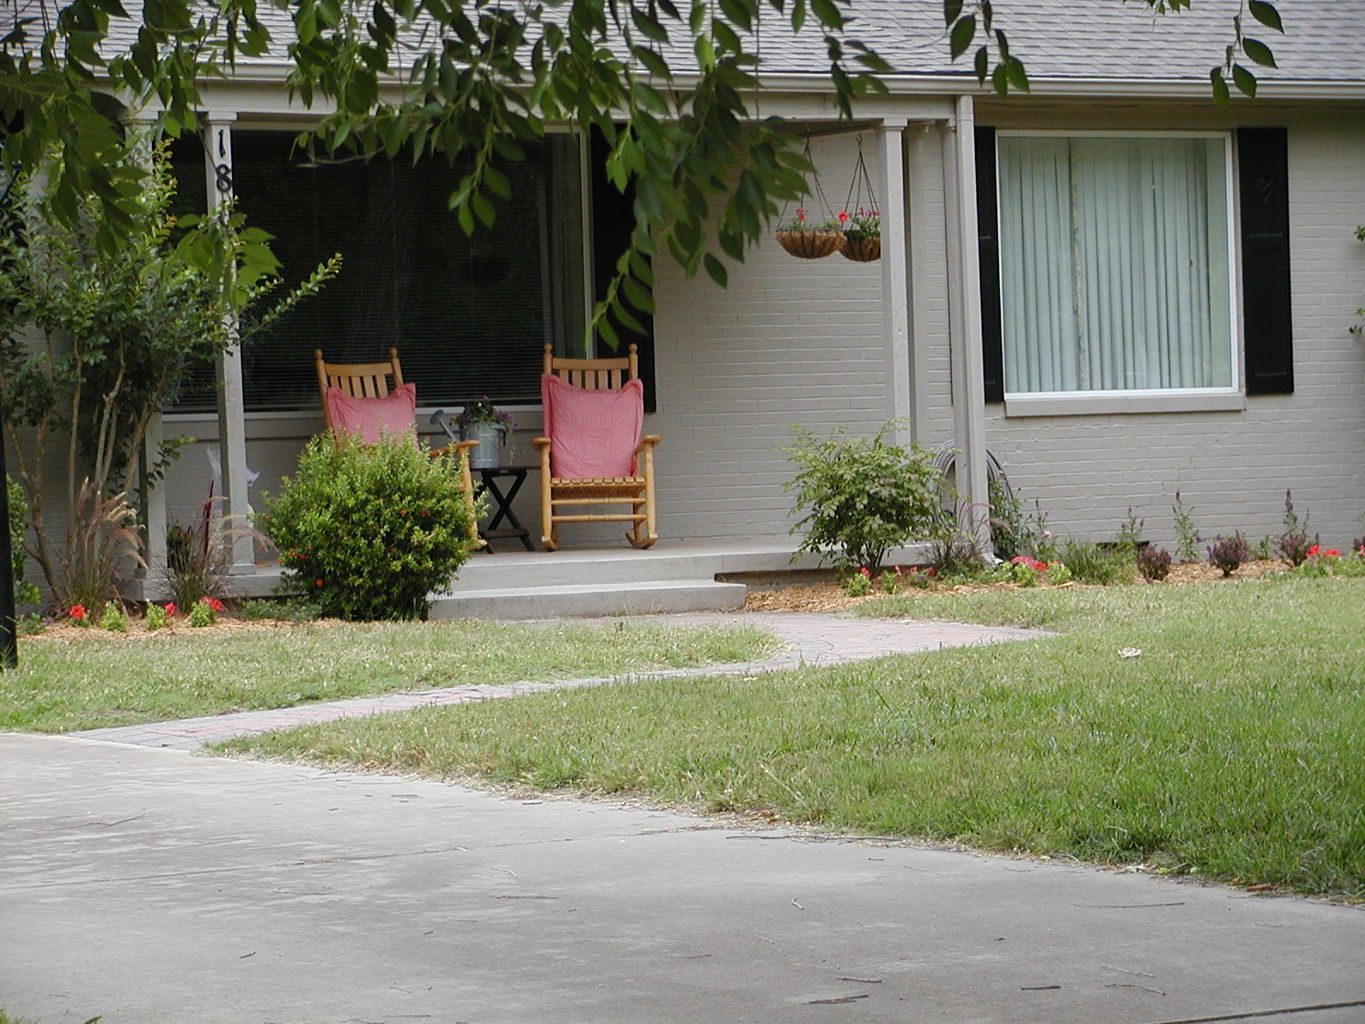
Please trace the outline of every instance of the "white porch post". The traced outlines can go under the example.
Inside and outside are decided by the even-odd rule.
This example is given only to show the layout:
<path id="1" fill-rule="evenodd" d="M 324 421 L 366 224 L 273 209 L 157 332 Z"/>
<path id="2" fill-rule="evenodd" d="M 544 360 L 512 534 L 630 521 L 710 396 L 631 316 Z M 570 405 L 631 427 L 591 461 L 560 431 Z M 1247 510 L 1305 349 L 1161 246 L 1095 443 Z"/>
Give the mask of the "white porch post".
<path id="1" fill-rule="evenodd" d="M 907 445 L 913 436 L 910 370 L 910 319 L 908 284 L 908 216 L 906 203 L 904 137 L 907 121 L 903 119 L 888 119 L 882 125 L 880 154 L 885 206 L 881 211 L 882 245 L 881 265 L 883 294 L 885 349 L 888 362 L 886 372 L 889 418 L 894 421 L 891 437 L 893 444 Z"/>
<path id="2" fill-rule="evenodd" d="M 149 479 L 149 470 L 157 463 L 164 437 L 162 414 L 157 410 L 150 416 L 139 453 L 140 465 L 137 500 L 143 529 L 142 548 L 145 565 L 136 571 L 135 576 L 152 581 L 160 580 L 165 567 L 167 556 L 166 534 L 168 522 L 164 483 Z M 138 133 L 143 158 L 147 166 L 151 167 L 153 145 L 152 128 L 157 119 L 146 112 L 139 112 L 128 119 L 128 127 Z"/>
<path id="3" fill-rule="evenodd" d="M 944 159 L 950 306 L 949 313 L 951 387 L 956 455 L 956 486 L 964 504 L 962 526 L 973 532 L 988 516 L 989 501 L 987 480 L 978 237 L 976 206 L 973 99 L 969 94 L 957 98 L 954 122 L 946 136 Z M 978 538 L 990 554 L 988 531 Z"/>
<path id="4" fill-rule="evenodd" d="M 218 429 L 221 460 L 223 509 L 233 527 L 244 526 L 248 508 L 247 473 L 243 382 L 239 345 L 234 341 L 217 360 L 216 373 L 218 388 Z M 234 113 L 210 112 L 204 117 L 203 128 L 207 145 L 205 166 L 208 200 L 212 211 L 216 211 L 232 199 L 232 170 L 231 125 L 237 117 Z M 254 546 L 248 532 L 233 528 L 229 531 L 230 555 L 230 572 L 237 574 L 251 572 L 254 568 Z"/>

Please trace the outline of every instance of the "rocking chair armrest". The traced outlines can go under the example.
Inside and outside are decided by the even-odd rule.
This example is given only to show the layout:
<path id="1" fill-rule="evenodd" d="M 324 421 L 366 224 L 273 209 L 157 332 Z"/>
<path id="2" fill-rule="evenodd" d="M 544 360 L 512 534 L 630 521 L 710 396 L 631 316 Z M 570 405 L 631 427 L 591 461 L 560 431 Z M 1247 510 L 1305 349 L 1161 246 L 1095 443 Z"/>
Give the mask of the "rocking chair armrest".
<path id="1" fill-rule="evenodd" d="M 538 451 L 543 451 L 548 450 L 552 442 L 550 438 L 544 437 L 537 437 L 532 439 L 531 444 L 534 449 Z"/>
<path id="2" fill-rule="evenodd" d="M 644 453 L 646 449 L 651 449 L 662 441 L 660 435 L 650 434 L 652 435 L 644 435 L 637 446 L 636 450 L 636 454 L 640 454 Z"/>
<path id="3" fill-rule="evenodd" d="M 429 457 L 435 458 L 447 454 L 453 454 L 457 459 L 466 456 L 479 442 L 475 440 L 466 440 L 445 445 L 438 448 L 432 448 L 428 450 Z"/>

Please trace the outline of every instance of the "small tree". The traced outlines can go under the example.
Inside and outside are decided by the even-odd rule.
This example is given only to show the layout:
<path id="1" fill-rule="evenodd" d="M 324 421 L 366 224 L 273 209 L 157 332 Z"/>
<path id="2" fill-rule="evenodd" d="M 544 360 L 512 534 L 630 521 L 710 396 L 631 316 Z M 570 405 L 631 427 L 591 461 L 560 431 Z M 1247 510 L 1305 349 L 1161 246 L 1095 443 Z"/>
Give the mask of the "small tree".
<path id="1" fill-rule="evenodd" d="M 34 555 L 59 603 L 68 603 L 67 576 L 89 577 L 88 559 L 78 568 L 72 561 L 80 550 L 108 550 L 100 536 L 105 512 L 133 492 L 138 482 L 142 447 L 151 418 L 176 398 L 185 381 L 237 339 L 233 329 L 247 309 L 277 284 L 266 232 L 246 227 L 242 215 L 228 211 L 221 217 L 174 218 L 169 212 L 175 189 L 164 147 L 156 147 L 130 223 L 118 225 L 122 243 L 111 252 L 95 243 L 109 229 L 107 207 L 88 197 L 75 226 L 70 228 L 52 210 L 52 181 L 38 174 L 15 181 L 0 236 L 0 404 L 30 512 Z M 59 547 L 49 535 L 44 516 L 45 479 L 53 464 L 62 466 L 67 527 Z M 337 270 L 335 257 L 253 324 L 256 330 L 313 291 Z M 168 441 L 144 469 L 155 480 L 188 438 Z M 122 515 L 107 529 L 121 532 L 130 525 Z M 20 443 L 23 427 L 31 428 L 31 444 Z"/>
<path id="2" fill-rule="evenodd" d="M 798 550 L 833 555 L 841 569 L 866 568 L 875 574 L 890 549 L 937 530 L 943 518 L 941 503 L 943 479 L 930 454 L 916 446 L 902 447 L 885 443 L 884 438 L 892 425 L 888 423 L 872 438 L 849 435 L 840 428 L 823 439 L 797 427 L 795 446 L 785 450 L 802 471 L 785 487 L 797 495 L 793 513 L 806 512 L 790 532 L 806 531 Z"/>

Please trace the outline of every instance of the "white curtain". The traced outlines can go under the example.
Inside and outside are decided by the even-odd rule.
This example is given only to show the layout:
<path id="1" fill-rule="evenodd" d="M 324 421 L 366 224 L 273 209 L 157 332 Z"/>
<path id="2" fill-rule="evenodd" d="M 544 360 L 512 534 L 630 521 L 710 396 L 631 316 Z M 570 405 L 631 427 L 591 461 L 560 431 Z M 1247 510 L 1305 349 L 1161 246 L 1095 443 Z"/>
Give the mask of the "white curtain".
<path id="1" fill-rule="evenodd" d="M 1001 288 L 1007 392 L 1020 393 L 1226 387 L 1232 384 L 1227 246 L 1228 208 L 1223 141 L 1215 138 L 1007 137 L 998 138 Z"/>

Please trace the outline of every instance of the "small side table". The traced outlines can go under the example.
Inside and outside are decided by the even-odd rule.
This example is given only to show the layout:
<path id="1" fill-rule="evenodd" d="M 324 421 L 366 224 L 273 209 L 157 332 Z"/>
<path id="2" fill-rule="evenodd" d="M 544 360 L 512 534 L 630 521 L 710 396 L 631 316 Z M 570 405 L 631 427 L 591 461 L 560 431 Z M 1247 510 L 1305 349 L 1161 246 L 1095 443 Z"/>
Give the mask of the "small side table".
<path id="1" fill-rule="evenodd" d="M 478 531 L 485 542 L 483 550 L 487 553 L 494 553 L 491 540 L 512 537 L 519 538 L 527 551 L 535 550 L 528 531 L 519 521 L 512 509 L 512 503 L 525 481 L 529 470 L 538 466 L 500 466 L 496 467 L 471 467 L 479 480 L 475 496 L 486 492 L 492 497 L 493 513 L 486 527 Z M 505 492 L 497 481 L 506 477 L 512 481 Z M 508 525 L 500 528 L 505 521 Z"/>

